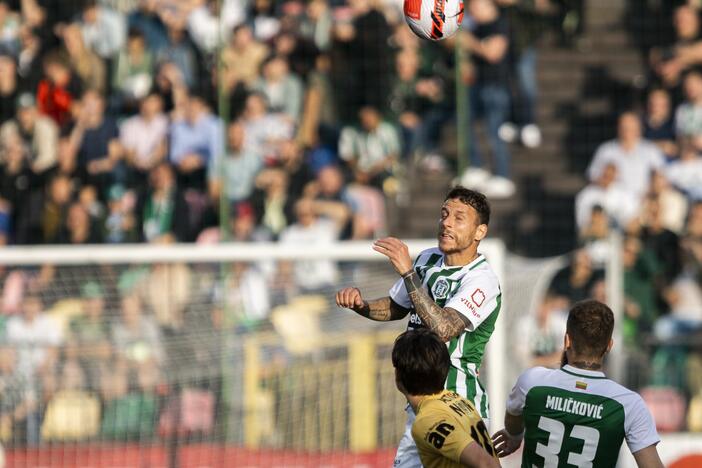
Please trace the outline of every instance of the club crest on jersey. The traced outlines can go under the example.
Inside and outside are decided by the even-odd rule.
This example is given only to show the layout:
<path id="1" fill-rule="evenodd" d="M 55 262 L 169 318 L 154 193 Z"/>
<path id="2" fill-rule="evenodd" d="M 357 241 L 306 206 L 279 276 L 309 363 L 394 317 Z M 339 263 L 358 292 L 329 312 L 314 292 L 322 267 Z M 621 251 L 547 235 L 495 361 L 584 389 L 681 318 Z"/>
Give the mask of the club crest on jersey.
<path id="1" fill-rule="evenodd" d="M 432 287 L 432 294 L 435 299 L 445 299 L 448 293 L 450 288 L 449 284 L 447 280 L 443 278 L 439 278 Z"/>

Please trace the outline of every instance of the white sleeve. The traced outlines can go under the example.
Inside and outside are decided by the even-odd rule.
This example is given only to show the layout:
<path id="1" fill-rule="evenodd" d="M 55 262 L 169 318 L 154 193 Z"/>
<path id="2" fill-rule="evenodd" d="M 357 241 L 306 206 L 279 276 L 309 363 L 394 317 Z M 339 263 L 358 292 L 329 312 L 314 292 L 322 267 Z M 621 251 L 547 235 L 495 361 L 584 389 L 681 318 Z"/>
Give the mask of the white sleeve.
<path id="1" fill-rule="evenodd" d="M 659 170 L 665 167 L 666 161 L 665 157 L 662 151 L 652 143 L 650 144 L 651 150 L 651 164 L 653 169 Z"/>
<path id="2" fill-rule="evenodd" d="M 592 207 L 592 200 L 590 187 L 588 185 L 575 196 L 575 212 L 576 224 L 580 230 L 589 223 Z"/>
<path id="3" fill-rule="evenodd" d="M 403 279 L 399 278 L 390 289 L 389 294 L 390 298 L 396 303 L 401 306 L 408 309 L 412 308 L 412 303 L 406 290 Z"/>
<path id="4" fill-rule="evenodd" d="M 342 129 L 339 140 L 338 148 L 338 152 L 341 159 L 345 161 L 351 161 L 355 159 L 357 155 L 355 150 L 356 142 L 356 131 L 351 127 L 346 127 Z"/>
<path id="5" fill-rule="evenodd" d="M 606 143 L 601 145 L 596 151 L 590 164 L 587 170 L 587 174 L 589 181 L 594 181 L 598 179 L 603 169 L 608 161 L 607 149 L 608 147 Z"/>
<path id="6" fill-rule="evenodd" d="M 466 330 L 473 331 L 494 312 L 497 311 L 501 303 L 501 294 L 497 280 L 493 275 L 479 274 L 467 275 L 462 281 L 461 285 L 454 295 L 449 299 L 445 305 L 446 308 L 451 308 L 457 311 L 469 320 L 470 325 Z"/>
<path id="7" fill-rule="evenodd" d="M 632 454 L 652 445 L 656 444 L 661 441 L 657 432 L 655 423 L 647 407 L 639 395 L 636 395 L 636 400 L 630 405 L 625 405 L 625 437 L 630 450 Z"/>
<path id="8" fill-rule="evenodd" d="M 530 374 L 535 370 L 533 369 L 529 369 L 521 374 L 517 380 L 508 397 L 506 404 L 506 410 L 510 415 L 517 416 L 522 415 L 525 404 L 526 396 L 530 387 L 528 383 Z"/>

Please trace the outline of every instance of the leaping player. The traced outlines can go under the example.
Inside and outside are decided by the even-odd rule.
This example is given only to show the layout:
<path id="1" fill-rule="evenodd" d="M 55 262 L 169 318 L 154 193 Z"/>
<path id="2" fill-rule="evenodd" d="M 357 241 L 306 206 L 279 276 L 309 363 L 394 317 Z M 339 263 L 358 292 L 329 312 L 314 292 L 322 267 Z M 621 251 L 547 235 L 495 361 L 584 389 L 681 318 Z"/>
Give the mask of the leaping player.
<path id="1" fill-rule="evenodd" d="M 427 327 L 433 331 L 446 343 L 451 359 L 451 365 L 444 387 L 472 401 L 486 423 L 488 416 L 488 397 L 478 378 L 478 373 L 487 342 L 494 329 L 501 305 L 501 291 L 498 279 L 484 256 L 478 252 L 479 243 L 487 235 L 490 213 L 490 208 L 485 196 L 478 192 L 457 186 L 449 192 L 441 208 L 438 237 L 438 247 L 422 251 L 413 263 L 406 245 L 398 239 L 390 237 L 375 241 L 373 249 L 387 257 L 401 278 L 392 286 L 387 297 L 366 301 L 357 287 L 341 289 L 336 296 L 336 303 L 374 321 L 400 320 L 410 314 L 408 329 Z M 395 468 L 422 468 L 421 461 L 410 431 L 416 415 L 408 404 L 406 430 L 400 442 L 394 463 Z"/>

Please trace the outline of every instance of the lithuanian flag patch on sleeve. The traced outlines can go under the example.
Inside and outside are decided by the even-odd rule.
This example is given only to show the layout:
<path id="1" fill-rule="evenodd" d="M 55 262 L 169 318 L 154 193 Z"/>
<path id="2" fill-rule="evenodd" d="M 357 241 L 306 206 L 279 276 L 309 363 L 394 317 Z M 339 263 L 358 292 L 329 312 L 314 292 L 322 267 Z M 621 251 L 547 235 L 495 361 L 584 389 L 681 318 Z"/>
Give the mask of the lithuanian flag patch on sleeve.
<path id="1" fill-rule="evenodd" d="M 575 386 L 577 389 L 582 390 L 586 390 L 588 384 L 585 382 L 580 381 L 576 381 Z"/>

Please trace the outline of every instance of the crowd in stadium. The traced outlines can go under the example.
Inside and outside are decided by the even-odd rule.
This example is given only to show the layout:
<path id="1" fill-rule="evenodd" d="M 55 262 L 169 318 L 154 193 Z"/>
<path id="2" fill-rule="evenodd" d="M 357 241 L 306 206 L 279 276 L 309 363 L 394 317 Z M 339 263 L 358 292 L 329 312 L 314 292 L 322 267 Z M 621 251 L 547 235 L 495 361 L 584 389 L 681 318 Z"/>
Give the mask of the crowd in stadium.
<path id="1" fill-rule="evenodd" d="M 534 355 L 533 364 L 557 363 L 560 347 L 559 339 L 565 328 L 564 313 L 574 302 L 590 297 L 605 299 L 604 269 L 613 254 L 608 240 L 614 231 L 623 237 L 622 263 L 623 267 L 624 308 L 623 339 L 627 354 L 627 383 L 637 388 L 653 387 L 651 399 L 660 390 L 676 416 L 686 409 L 683 401 L 691 401 L 687 423 L 689 430 L 701 430 L 699 406 L 702 401 L 702 383 L 699 378 L 702 363 L 698 340 L 702 337 L 702 160 L 700 156 L 702 131 L 702 73 L 702 33 L 699 8 L 688 2 L 673 9 L 671 41 L 667 43 L 661 34 L 645 52 L 649 61 L 649 86 L 643 102 L 619 115 L 616 139 L 602 143 L 593 156 L 586 175 L 590 183 L 575 196 L 575 215 L 580 249 L 573 253 L 567 265 L 556 273 L 536 316 L 526 321 L 536 333 L 528 348 Z M 666 430 L 678 430 L 685 426 L 685 418 L 675 418 Z"/>
<path id="2" fill-rule="evenodd" d="M 68 1 L 0 0 L 0 239 L 5 245 L 220 241 L 219 221 L 229 219 L 230 240 L 312 242 L 373 238 L 386 231 L 385 202 L 405 189 L 407 166 L 417 163 L 428 170 L 445 169 L 440 134 L 445 123 L 455 118 L 456 59 L 453 42 L 420 42 L 407 28 L 395 3 L 366 0 L 222 0 L 221 22 L 214 1 L 142 0 Z M 528 351 L 544 364 L 560 354 L 563 323 L 559 314 L 584 296 L 605 297 L 602 268 L 610 254 L 605 240 L 613 229 L 625 234 L 623 255 L 626 321 L 624 338 L 633 364 L 653 348 L 655 352 L 650 378 L 632 369 L 636 385 L 671 384 L 688 397 L 701 393 L 702 358 L 682 343 L 699 333 L 702 320 L 702 163 L 702 76 L 695 69 L 702 61 L 699 10 L 682 6 L 673 17 L 677 38 L 650 50 L 652 86 L 642 112 L 625 112 L 619 119 L 618 138 L 599 147 L 588 172 L 591 182 L 576 198 L 576 222 L 583 247 L 555 277 L 534 323 Z M 124 271 L 106 283 L 65 280 L 50 266 L 30 273 L 3 270 L 2 331 L 6 343 L 0 349 L 0 384 L 8 396 L 0 403 L 0 439 L 21 442 L 91 438 L 142 438 L 169 432 L 168 391 L 162 376 L 171 354 L 167 337 L 205 364 L 217 352 L 215 339 L 186 345 L 181 330 L 205 327 L 208 338 L 224 325 L 218 312 L 184 313 L 188 304 L 213 302 L 189 297 L 213 289 L 184 266 L 147 268 Z M 473 71 L 462 78 L 472 85 L 474 116 L 485 122 L 496 174 L 483 172 L 476 145 L 471 152 L 472 169 L 463 179 L 499 198 L 515 192 L 509 177 L 509 142 L 536 147 L 542 138 L 535 122 L 535 45 L 544 22 L 578 14 L 582 1 L 534 2 L 542 6 L 525 14 L 507 0 L 469 2 L 465 25 L 475 33 L 460 36 L 474 56 Z M 278 273 L 301 292 L 317 292 L 336 283 L 337 270 L 329 261 L 297 275 L 292 267 Z M 236 286 L 225 293 L 241 304 L 250 295 L 242 288 L 266 289 L 262 276 L 244 265 L 234 265 L 228 276 Z M 81 406 L 86 424 L 65 426 L 64 410 Z M 266 315 L 270 303 L 244 304 L 254 321 Z M 208 392 L 192 398 L 210 398 L 219 382 L 202 377 Z M 498 38 L 481 59 L 477 41 Z M 561 31 L 567 44 L 577 35 L 578 26 Z M 166 305 L 161 297 L 164 283 L 174 292 Z M 518 86 L 507 86 L 507 75 L 518 75 Z M 105 296 L 114 307 L 105 317 Z"/>
<path id="3" fill-rule="evenodd" d="M 4 244 L 72 244 L 170 241 L 191 242 L 223 219 L 250 212 L 264 238 L 277 239 L 296 221 L 295 202 L 305 198 L 317 215 L 333 219 L 339 239 L 367 238 L 385 231 L 384 200 L 406 190 L 407 167 L 419 159 L 427 169 L 445 169 L 440 135 L 446 123 L 456 118 L 454 41 L 419 41 L 407 28 L 397 3 L 366 0 L 223 1 L 219 18 L 216 1 L 135 0 L 50 2 L 18 0 L 0 2 L 2 33 L 0 44 L 0 201 L 0 232 Z M 544 23 L 577 9 L 574 1 L 536 2 L 540 7 L 522 13 L 510 0 L 499 0 L 500 12 L 491 1 L 470 1 L 466 23 L 475 33 L 460 36 L 475 58 L 462 79 L 472 84 L 475 116 L 485 120 L 495 164 L 495 177 L 483 170 L 477 144 L 471 146 L 472 172 L 463 177 L 499 197 L 515 193 L 510 179 L 508 142 L 523 137 L 524 145 L 537 146 L 542 136 L 534 122 L 535 95 L 535 42 Z M 524 111 L 512 118 L 507 77 L 513 69 L 520 78 L 513 96 L 526 104 L 513 107 Z"/>

